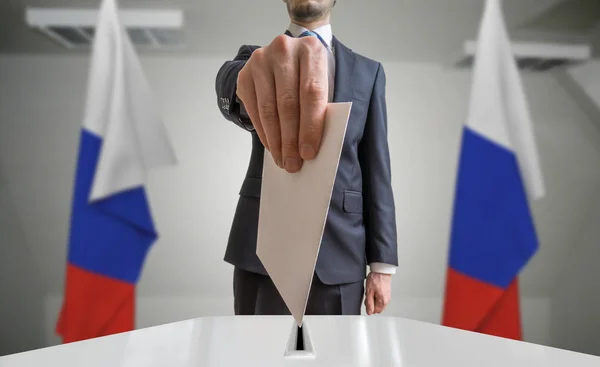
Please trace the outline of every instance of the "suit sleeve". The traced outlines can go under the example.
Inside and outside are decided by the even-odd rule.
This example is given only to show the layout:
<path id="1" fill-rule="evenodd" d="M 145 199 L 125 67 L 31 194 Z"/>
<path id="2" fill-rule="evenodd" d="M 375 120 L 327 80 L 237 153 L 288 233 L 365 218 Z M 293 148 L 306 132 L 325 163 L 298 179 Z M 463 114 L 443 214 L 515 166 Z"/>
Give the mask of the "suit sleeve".
<path id="1" fill-rule="evenodd" d="M 364 214 L 366 230 L 366 257 L 369 264 L 376 263 L 398 266 L 397 246 L 397 235 L 394 198 L 391 183 L 391 169 L 387 130 L 386 83 L 386 78 L 383 66 L 379 63 L 372 93 L 363 137 L 359 146 L 359 157 L 363 174 L 363 186 Z"/>
<path id="2" fill-rule="evenodd" d="M 252 53 L 258 46 L 243 45 L 239 50 L 234 59 L 226 61 L 220 68 L 217 74 L 215 86 L 217 98 L 218 107 L 224 117 L 242 128 L 249 131 L 253 131 L 254 129 L 241 103 L 237 98 L 236 92 L 238 74 L 250 57 Z"/>

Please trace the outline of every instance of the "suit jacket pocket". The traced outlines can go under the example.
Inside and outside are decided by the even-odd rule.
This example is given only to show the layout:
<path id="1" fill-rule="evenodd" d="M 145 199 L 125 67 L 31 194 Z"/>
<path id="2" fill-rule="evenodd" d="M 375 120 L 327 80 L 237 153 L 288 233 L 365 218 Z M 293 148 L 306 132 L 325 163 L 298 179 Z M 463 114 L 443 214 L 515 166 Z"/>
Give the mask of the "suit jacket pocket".
<path id="1" fill-rule="evenodd" d="M 260 198 L 261 192 L 261 188 L 262 178 L 257 178 L 247 177 L 244 181 L 240 190 L 239 195 L 251 197 Z"/>
<path id="2" fill-rule="evenodd" d="M 363 213 L 363 198 L 362 193 L 354 191 L 347 191 L 344 191 L 343 208 L 345 212 L 350 213 Z"/>

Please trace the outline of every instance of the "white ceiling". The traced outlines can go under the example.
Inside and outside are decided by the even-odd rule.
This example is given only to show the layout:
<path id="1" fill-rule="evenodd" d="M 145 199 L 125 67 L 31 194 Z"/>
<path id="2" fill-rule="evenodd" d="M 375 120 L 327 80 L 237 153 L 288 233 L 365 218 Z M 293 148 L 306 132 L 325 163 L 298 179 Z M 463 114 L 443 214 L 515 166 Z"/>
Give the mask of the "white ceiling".
<path id="1" fill-rule="evenodd" d="M 437 62 L 448 59 L 466 39 L 475 37 L 483 6 L 484 0 L 339 0 L 334 11 L 332 22 L 336 36 L 350 47 L 370 57 L 382 60 L 427 61 Z M 284 30 L 288 22 L 285 6 L 281 0 L 119 0 L 122 8 L 148 7 L 153 8 L 179 8 L 184 10 L 186 42 L 188 46 L 184 53 L 232 55 L 243 43 L 264 44 Z M 523 40 L 548 40 L 570 42 L 595 42 L 596 54 L 600 48 L 600 27 L 594 26 L 600 18 L 600 0 L 504 0 L 505 17 L 513 38 Z M 44 36 L 26 28 L 23 21 L 26 6 L 95 8 L 101 0 L 1 0 L 0 5 L 0 52 L 53 53 L 67 51 Z"/>

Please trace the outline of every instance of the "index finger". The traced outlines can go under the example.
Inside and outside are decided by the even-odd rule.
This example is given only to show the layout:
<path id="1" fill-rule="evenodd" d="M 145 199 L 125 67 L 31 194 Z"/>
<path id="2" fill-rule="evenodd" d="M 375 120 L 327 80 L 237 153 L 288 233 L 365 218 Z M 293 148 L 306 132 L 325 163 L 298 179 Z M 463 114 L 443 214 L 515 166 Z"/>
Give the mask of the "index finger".
<path id="1" fill-rule="evenodd" d="M 374 313 L 374 292 L 371 290 L 367 290 L 365 297 L 365 301 L 364 302 L 367 314 L 370 315 Z"/>
<path id="2" fill-rule="evenodd" d="M 320 146 L 323 130 L 325 115 L 328 99 L 328 81 L 327 58 L 326 50 L 317 38 L 311 37 L 307 37 L 307 42 L 305 42 L 300 55 L 300 80 L 299 84 L 300 106 L 299 143 L 300 156 L 305 160 L 313 159 L 317 154 Z"/>

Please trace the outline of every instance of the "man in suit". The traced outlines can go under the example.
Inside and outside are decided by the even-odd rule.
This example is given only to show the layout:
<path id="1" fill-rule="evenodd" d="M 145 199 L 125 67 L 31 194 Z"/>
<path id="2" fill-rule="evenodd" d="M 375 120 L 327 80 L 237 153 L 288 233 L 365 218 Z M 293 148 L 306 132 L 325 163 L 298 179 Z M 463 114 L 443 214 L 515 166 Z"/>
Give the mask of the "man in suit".
<path id="1" fill-rule="evenodd" d="M 288 30 L 264 47 L 243 45 L 234 59 L 224 63 L 217 73 L 216 90 L 218 105 L 224 117 L 249 132 L 252 139 L 252 151 L 246 177 L 242 185 L 224 260 L 234 265 L 234 308 L 237 315 L 290 314 L 286 306 L 256 254 L 256 244 L 264 149 L 270 152 L 276 164 L 292 174 L 300 170 L 304 161 L 313 159 L 318 153 L 327 102 L 353 102 L 314 276 L 305 314 L 359 315 L 363 300 L 368 314 L 382 313 L 391 298 L 391 279 L 398 263 L 394 197 L 392 192 L 390 162 L 387 137 L 387 117 L 385 91 L 385 74 L 381 64 L 358 54 L 349 49 L 332 34 L 330 15 L 336 0 L 284 0 L 291 22 Z"/>

